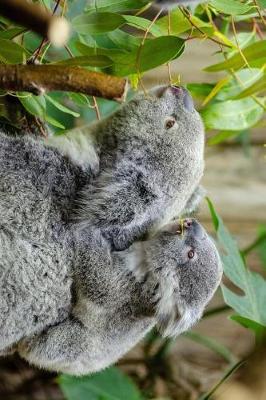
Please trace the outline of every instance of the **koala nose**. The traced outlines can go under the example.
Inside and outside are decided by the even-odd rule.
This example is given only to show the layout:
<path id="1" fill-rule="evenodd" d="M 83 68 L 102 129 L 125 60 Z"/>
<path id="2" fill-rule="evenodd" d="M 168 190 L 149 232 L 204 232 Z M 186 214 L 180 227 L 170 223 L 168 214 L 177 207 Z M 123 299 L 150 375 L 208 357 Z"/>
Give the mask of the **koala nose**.
<path id="1" fill-rule="evenodd" d="M 192 219 L 185 219 L 183 222 L 185 229 L 189 230 L 193 236 L 197 239 L 201 240 L 202 239 L 206 236 L 205 231 L 203 228 L 196 220 Z"/>
<path id="2" fill-rule="evenodd" d="M 192 112 L 194 109 L 194 103 L 192 98 L 190 94 L 187 89 L 186 89 L 181 86 L 171 86 L 171 90 L 174 95 L 178 98 L 184 97 L 183 98 L 183 103 L 185 108 L 190 112 Z"/>
<path id="3" fill-rule="evenodd" d="M 183 88 L 180 86 L 173 85 L 172 87 L 171 85 L 171 90 L 173 94 L 177 97 L 181 97 L 183 93 L 184 88 Z"/>

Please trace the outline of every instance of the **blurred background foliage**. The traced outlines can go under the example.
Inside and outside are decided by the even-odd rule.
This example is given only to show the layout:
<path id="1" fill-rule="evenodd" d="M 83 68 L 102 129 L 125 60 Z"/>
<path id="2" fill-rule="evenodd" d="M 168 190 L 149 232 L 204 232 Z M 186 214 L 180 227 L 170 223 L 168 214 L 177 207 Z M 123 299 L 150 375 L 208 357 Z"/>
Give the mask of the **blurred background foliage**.
<path id="1" fill-rule="evenodd" d="M 128 78 L 131 85 L 128 98 L 134 95 L 134 91 L 140 89 L 146 91 L 146 73 L 154 68 L 166 65 L 165 84 L 184 84 L 182 72 L 172 68 L 173 60 L 185 58 L 188 44 L 192 41 L 209 42 L 216 47 L 212 61 L 204 68 L 208 78 L 206 82 L 184 82 L 196 100 L 207 131 L 207 144 L 212 146 L 241 143 L 245 152 L 247 143 L 251 142 L 253 129 L 265 127 L 266 61 L 266 46 L 265 31 L 266 21 L 266 0 L 214 0 L 192 7 L 178 7 L 167 12 L 154 7 L 145 0 L 39 0 L 48 9 L 66 17 L 72 27 L 72 34 L 68 44 L 62 49 L 55 48 L 49 43 L 23 27 L 17 26 L 0 16 L 0 64 L 19 64 L 36 63 L 78 66 Z M 72 400 L 89 400 L 188 399 L 208 399 L 213 397 L 221 384 L 245 362 L 229 348 L 212 337 L 193 330 L 183 335 L 185 339 L 205 347 L 217 355 L 221 365 L 216 382 L 208 387 L 195 387 L 194 382 L 173 382 L 173 366 L 167 360 L 175 341 L 159 338 L 155 331 L 147 337 L 144 343 L 141 358 L 122 360 L 120 364 L 126 373 L 130 363 L 135 368 L 129 372 L 135 384 L 122 371 L 115 367 L 91 376 L 80 378 L 61 376 L 56 380 L 62 391 L 54 397 Z M 220 314 L 225 320 L 224 312 L 234 321 L 253 333 L 257 348 L 263 347 L 266 329 L 266 282 L 264 278 L 266 270 L 266 225 L 261 221 L 255 239 L 240 250 L 209 199 L 209 208 L 222 256 L 226 280 L 221 289 L 223 298 L 206 312 L 204 319 L 210 320 Z M 50 134 L 63 134 L 67 130 L 84 126 L 98 118 L 103 118 L 120 106 L 117 102 L 89 97 L 83 94 L 66 92 L 52 92 L 37 96 L 29 93 L 14 93 L 0 91 L 0 111 L 1 123 L 8 129 L 16 129 L 19 125 L 13 114 L 20 104 L 20 118 L 27 115 L 48 125 Z M 159 396 L 156 383 L 159 378 L 168 382 L 167 398 Z M 249 256 L 255 252 L 260 261 L 260 269 L 255 272 L 248 267 Z M 44 374 L 50 385 L 54 385 L 54 375 Z M 3 391 L 6 399 L 19 399 L 8 392 Z M 197 58 L 193 68 L 197 71 Z"/>

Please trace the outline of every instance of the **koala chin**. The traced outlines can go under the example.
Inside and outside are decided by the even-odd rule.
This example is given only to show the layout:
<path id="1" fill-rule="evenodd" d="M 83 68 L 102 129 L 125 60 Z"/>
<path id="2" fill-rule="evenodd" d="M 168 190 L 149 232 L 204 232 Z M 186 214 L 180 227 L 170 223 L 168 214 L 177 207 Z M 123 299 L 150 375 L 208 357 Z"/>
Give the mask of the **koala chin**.
<path id="1" fill-rule="evenodd" d="M 121 252 L 110 252 L 110 247 L 100 234 L 87 230 L 77 233 L 73 275 L 73 286 L 77 302 L 69 317 L 60 323 L 47 329 L 42 333 L 18 342 L 18 352 L 31 363 L 49 369 L 79 375 L 85 374 L 107 367 L 118 359 L 141 339 L 152 327 L 157 326 L 164 336 L 175 336 L 188 329 L 198 321 L 220 282 L 222 271 L 220 259 L 214 244 L 203 228 L 197 221 L 188 219 L 184 223 L 183 232 L 178 222 L 174 222 L 164 227 L 153 237 L 146 241 L 136 242 L 128 249 Z"/>

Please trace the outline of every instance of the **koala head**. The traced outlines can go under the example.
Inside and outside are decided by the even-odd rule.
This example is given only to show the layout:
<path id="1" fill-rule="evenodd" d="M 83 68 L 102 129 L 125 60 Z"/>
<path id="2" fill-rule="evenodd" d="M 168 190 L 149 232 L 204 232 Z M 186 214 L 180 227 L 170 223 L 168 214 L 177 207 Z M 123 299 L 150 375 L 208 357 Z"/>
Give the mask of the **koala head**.
<path id="1" fill-rule="evenodd" d="M 150 272 L 155 275 L 158 289 L 156 295 L 157 299 L 156 306 L 156 318 L 159 329 L 164 336 L 174 336 L 190 328 L 201 316 L 206 305 L 213 295 L 221 280 L 222 272 L 222 266 L 218 252 L 213 241 L 208 235 L 205 230 L 196 220 L 186 219 L 182 228 L 178 222 L 174 222 L 167 225 L 148 242 L 149 243 L 145 250 L 146 256 L 147 267 Z"/>
<path id="2" fill-rule="evenodd" d="M 107 151 L 114 146 L 119 147 L 125 151 L 127 147 L 132 151 L 132 144 L 148 144 L 152 147 L 152 151 L 156 146 L 162 153 L 162 148 L 169 149 L 173 152 L 176 149 L 189 151 L 190 147 L 192 152 L 196 147 L 199 152 L 203 150 L 204 144 L 204 128 L 200 117 L 194 106 L 192 98 L 189 93 L 185 88 L 177 86 L 160 86 L 153 89 L 146 94 L 143 93 L 139 94 L 106 120 L 104 128 L 106 135 L 104 139 Z"/>

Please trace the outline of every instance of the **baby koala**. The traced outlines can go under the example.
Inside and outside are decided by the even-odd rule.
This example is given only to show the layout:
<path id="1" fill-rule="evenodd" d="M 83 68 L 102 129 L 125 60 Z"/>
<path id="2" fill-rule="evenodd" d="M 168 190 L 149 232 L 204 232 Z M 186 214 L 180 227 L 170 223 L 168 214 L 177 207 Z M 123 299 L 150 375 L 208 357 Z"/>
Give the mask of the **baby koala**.
<path id="1" fill-rule="evenodd" d="M 178 222 L 174 222 L 165 226 L 153 237 L 146 241 L 136 242 L 126 250 L 119 252 L 111 252 L 110 244 L 97 232 L 88 228 L 75 233 L 73 257 L 72 265 L 67 273 L 72 277 L 72 295 L 75 299 L 75 306 L 61 323 L 49 327 L 49 320 L 45 330 L 37 335 L 21 340 L 18 345 L 18 353 L 31 363 L 44 368 L 77 375 L 85 374 L 105 368 L 116 361 L 135 345 L 150 330 L 156 325 L 164 336 L 175 336 L 188 329 L 199 320 L 206 305 L 214 293 L 221 279 L 222 272 L 220 258 L 213 242 L 199 223 L 195 220 L 186 219 L 182 230 Z M 48 286 L 44 274 L 39 280 L 39 287 Z M 66 304 L 60 303 L 59 307 L 67 309 L 68 296 L 66 296 Z M 39 302 L 39 294 L 34 286 L 32 290 L 37 292 L 34 301 Z M 45 311 L 45 305 L 40 303 L 39 314 Z M 63 285 L 65 277 L 61 275 L 62 282 L 57 283 Z"/>

